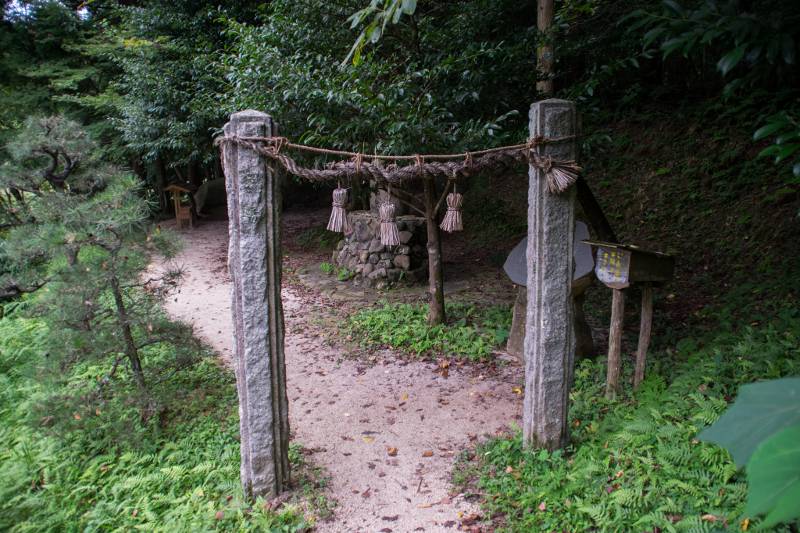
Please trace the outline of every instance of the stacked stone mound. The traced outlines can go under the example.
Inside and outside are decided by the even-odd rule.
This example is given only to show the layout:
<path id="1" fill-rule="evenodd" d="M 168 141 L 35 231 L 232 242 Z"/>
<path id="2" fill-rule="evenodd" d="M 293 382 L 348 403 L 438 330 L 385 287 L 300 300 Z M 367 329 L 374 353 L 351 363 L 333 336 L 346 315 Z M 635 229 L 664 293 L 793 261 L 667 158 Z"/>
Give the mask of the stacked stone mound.
<path id="1" fill-rule="evenodd" d="M 424 244 L 426 240 L 425 218 L 408 215 L 395 217 L 398 228 L 400 244 L 396 246 L 383 246 L 380 240 L 380 222 L 377 214 L 371 211 L 356 211 L 348 214 L 353 231 L 338 243 L 332 257 L 332 262 L 341 268 L 345 268 L 353 274 L 355 282 L 379 287 L 400 281 L 416 281 L 426 272 L 427 252 Z"/>

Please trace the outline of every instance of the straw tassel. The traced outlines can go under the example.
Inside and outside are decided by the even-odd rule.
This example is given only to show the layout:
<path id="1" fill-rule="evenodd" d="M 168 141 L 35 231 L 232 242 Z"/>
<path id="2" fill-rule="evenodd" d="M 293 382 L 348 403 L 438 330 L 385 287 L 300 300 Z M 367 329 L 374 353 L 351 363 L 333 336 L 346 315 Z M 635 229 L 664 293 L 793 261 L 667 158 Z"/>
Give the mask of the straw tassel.
<path id="1" fill-rule="evenodd" d="M 440 226 L 441 229 L 449 233 L 463 230 L 462 214 L 461 211 L 463 200 L 462 194 L 458 193 L 454 191 L 454 192 L 449 193 L 446 198 L 447 210 Z"/>
<path id="2" fill-rule="evenodd" d="M 533 153 L 533 164 L 544 173 L 547 183 L 548 192 L 552 194 L 560 194 L 564 192 L 577 181 L 579 174 L 582 169 L 574 161 L 554 162 L 550 156 L 539 156 Z"/>
<path id="3" fill-rule="evenodd" d="M 381 243 L 386 246 L 394 246 L 400 244 L 399 238 L 399 234 L 394 214 L 395 210 L 395 205 L 390 202 L 385 202 L 380 204 L 379 209 Z"/>
<path id="4" fill-rule="evenodd" d="M 327 227 L 328 231 L 339 232 L 349 234 L 351 229 L 347 216 L 345 206 L 347 202 L 347 189 L 338 186 L 333 192 L 332 210 Z"/>

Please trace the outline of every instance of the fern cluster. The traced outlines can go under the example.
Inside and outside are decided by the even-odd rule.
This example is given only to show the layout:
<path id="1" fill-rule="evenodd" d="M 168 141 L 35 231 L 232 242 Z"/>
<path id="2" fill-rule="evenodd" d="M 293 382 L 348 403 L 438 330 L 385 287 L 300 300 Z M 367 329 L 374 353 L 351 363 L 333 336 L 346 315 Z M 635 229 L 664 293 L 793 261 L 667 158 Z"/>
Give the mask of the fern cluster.
<path id="1" fill-rule="evenodd" d="M 603 361 L 583 361 L 577 369 L 571 407 L 572 444 L 566 451 L 523 451 L 519 435 L 489 442 L 475 455 L 480 458 L 478 487 L 484 495 L 484 504 L 490 514 L 504 516 L 507 531 L 736 531 L 758 521 L 742 515 L 747 493 L 744 473 L 739 472 L 725 449 L 695 439 L 700 430 L 718 419 L 742 383 L 800 373 L 800 313 L 790 309 L 769 327 L 721 336 L 701 349 L 658 354 L 653 371 L 635 395 L 612 403 L 603 399 Z"/>
<path id="2" fill-rule="evenodd" d="M 230 375 L 208 358 L 181 372 L 175 383 L 173 411 L 169 419 L 147 424 L 129 439 L 104 439 L 102 429 L 110 426 L 109 413 L 114 417 L 139 413 L 134 405 L 113 405 L 113 397 L 93 410 L 54 411 L 52 416 L 42 416 L 41 399 L 54 395 L 39 377 L 49 328 L 39 320 L 9 317 L 0 320 L 0 530 L 13 532 L 76 531 L 228 531 L 301 531 L 309 525 L 300 506 L 290 503 L 277 512 L 271 511 L 260 500 L 253 505 L 244 500 L 239 482 L 239 449 L 235 389 Z M 63 386 L 72 387 L 91 382 L 102 374 L 89 365 L 79 365 Z M 295 464 L 300 457 L 295 449 L 291 455 Z"/>
<path id="3" fill-rule="evenodd" d="M 362 309 L 348 318 L 347 331 L 365 346 L 388 346 L 406 351 L 418 356 L 437 353 L 475 360 L 487 359 L 496 348 L 507 340 L 511 324 L 511 308 L 507 306 L 480 307 L 475 305 L 454 302 L 447 304 L 448 324 L 430 326 L 427 322 L 427 305 L 420 305 L 401 303 L 385 303 L 381 306 Z"/>

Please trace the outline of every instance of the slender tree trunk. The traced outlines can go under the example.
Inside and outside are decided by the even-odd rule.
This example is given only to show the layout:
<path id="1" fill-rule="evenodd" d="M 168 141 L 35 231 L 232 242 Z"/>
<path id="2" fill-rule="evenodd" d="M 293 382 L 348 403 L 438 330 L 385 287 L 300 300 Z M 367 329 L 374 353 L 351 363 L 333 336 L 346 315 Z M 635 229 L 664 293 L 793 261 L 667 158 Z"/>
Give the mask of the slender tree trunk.
<path id="1" fill-rule="evenodd" d="M 424 200 L 426 217 L 428 262 L 429 268 L 429 305 L 428 324 L 435 325 L 443 323 L 446 319 L 443 289 L 443 268 L 441 254 L 441 245 L 439 228 L 435 209 L 437 200 L 436 195 L 436 187 L 433 178 L 424 180 Z"/>
<path id="2" fill-rule="evenodd" d="M 125 354 L 129 361 L 134 379 L 138 387 L 142 391 L 146 391 L 144 376 L 140 358 L 133 337 L 128 314 L 124 301 L 118 278 L 112 273 L 110 280 L 111 287 L 116 307 L 118 322 L 123 334 L 123 338 L 125 345 Z"/>
<path id="3" fill-rule="evenodd" d="M 537 60 L 538 80 L 535 87 L 540 94 L 551 96 L 553 93 L 552 68 L 554 60 L 553 44 L 549 35 L 553 20 L 554 10 L 553 0 L 538 0 L 537 19 L 537 27 L 540 34 L 540 38 L 544 40 L 537 48 Z"/>
<path id="4" fill-rule="evenodd" d="M 155 160 L 156 182 L 156 190 L 158 195 L 160 212 L 165 215 L 167 215 L 169 211 L 169 205 L 170 203 L 164 190 L 166 183 L 166 171 L 165 164 L 162 158 L 160 157 Z"/>

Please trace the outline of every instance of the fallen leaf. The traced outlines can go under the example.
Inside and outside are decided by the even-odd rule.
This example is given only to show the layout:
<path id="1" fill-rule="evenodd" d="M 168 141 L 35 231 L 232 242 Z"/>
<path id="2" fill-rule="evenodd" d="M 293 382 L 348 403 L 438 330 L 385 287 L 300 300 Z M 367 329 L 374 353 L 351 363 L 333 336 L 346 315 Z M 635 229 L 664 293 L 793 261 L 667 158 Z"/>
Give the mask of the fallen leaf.
<path id="1" fill-rule="evenodd" d="M 473 513 L 464 517 L 461 522 L 463 527 L 464 526 L 468 526 L 474 524 L 480 520 L 481 516 L 475 513 Z"/>
<path id="2" fill-rule="evenodd" d="M 132 514 L 133 517 L 136 517 L 138 514 L 138 509 L 134 509 L 136 510 L 133 510 L 131 514 Z"/>
<path id="3" fill-rule="evenodd" d="M 387 521 L 393 522 L 398 520 L 399 516 L 400 515 L 394 515 L 390 516 L 381 516 L 382 520 Z"/>
<path id="4" fill-rule="evenodd" d="M 517 386 L 513 387 L 512 386 L 512 391 L 514 394 L 521 395 L 523 394 L 523 391 L 521 387 Z"/>
<path id="5" fill-rule="evenodd" d="M 80 414 L 76 413 L 73 416 L 75 420 L 81 420 L 81 418 Z"/>
<path id="6" fill-rule="evenodd" d="M 541 511 L 545 511 L 546 509 L 546 502 L 542 501 L 538 506 L 538 510 Z"/>
<path id="7" fill-rule="evenodd" d="M 407 401 L 409 397 L 408 393 L 403 393 L 401 396 L 400 401 L 403 402 Z"/>
<path id="8" fill-rule="evenodd" d="M 387 450 L 387 454 L 392 457 L 397 455 L 398 451 L 398 449 L 394 447 L 388 447 Z"/>
<path id="9" fill-rule="evenodd" d="M 216 520 L 222 520 L 224 517 L 224 512 L 220 510 L 216 512 L 215 517 Z"/>
<path id="10" fill-rule="evenodd" d="M 513 467 L 509 465 L 509 466 L 506 467 L 505 472 L 509 474 L 513 472 L 514 471 Z"/>
<path id="11" fill-rule="evenodd" d="M 745 519 L 741 521 L 740 526 L 742 531 L 747 531 L 749 527 L 750 523 L 750 519 L 749 518 L 745 518 Z"/>
<path id="12" fill-rule="evenodd" d="M 432 457 L 433 455 L 433 451 L 429 450 L 427 450 L 422 453 L 422 457 Z"/>
<path id="13" fill-rule="evenodd" d="M 369 444 L 373 442 L 374 442 L 375 438 L 374 437 L 366 436 L 362 436 L 362 439 L 365 443 Z"/>
<path id="14" fill-rule="evenodd" d="M 713 523 L 719 520 L 719 519 L 720 518 L 715 515 L 711 514 L 706 514 L 702 515 L 701 520 L 708 522 L 712 522 Z"/>

